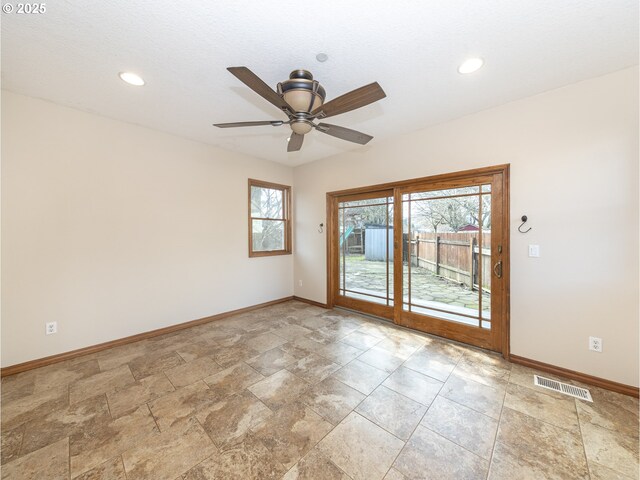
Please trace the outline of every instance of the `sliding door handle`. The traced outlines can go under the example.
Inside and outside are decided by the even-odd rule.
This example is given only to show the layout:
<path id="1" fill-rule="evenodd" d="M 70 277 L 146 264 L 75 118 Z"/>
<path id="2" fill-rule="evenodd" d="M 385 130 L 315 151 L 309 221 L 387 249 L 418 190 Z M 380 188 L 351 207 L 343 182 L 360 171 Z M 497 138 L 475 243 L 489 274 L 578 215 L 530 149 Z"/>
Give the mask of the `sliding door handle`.
<path id="1" fill-rule="evenodd" d="M 497 278 L 502 278 L 502 261 L 500 260 L 494 265 L 493 270 L 493 271 Z"/>

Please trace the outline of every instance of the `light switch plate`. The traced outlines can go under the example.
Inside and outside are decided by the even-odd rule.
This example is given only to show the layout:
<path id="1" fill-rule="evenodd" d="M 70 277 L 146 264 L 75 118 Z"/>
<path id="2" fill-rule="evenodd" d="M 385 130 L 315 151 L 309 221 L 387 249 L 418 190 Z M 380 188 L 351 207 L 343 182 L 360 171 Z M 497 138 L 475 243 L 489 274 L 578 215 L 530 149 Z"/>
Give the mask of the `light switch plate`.
<path id="1" fill-rule="evenodd" d="M 529 252 L 529 257 L 540 257 L 540 249 L 539 245 L 530 245 L 528 246 Z"/>

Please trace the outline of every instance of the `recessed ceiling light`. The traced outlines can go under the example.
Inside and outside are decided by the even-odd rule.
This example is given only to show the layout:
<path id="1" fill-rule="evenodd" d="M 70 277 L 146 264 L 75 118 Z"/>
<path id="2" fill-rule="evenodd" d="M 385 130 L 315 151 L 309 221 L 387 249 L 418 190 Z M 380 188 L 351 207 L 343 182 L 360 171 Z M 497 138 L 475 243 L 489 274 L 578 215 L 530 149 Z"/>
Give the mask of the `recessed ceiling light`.
<path id="1" fill-rule="evenodd" d="M 120 72 L 119 77 L 125 82 L 131 85 L 138 86 L 143 86 L 145 83 L 143 79 L 138 75 L 134 73 L 130 72 Z"/>
<path id="2" fill-rule="evenodd" d="M 483 66 L 484 62 L 482 58 L 470 58 L 466 60 L 459 66 L 458 71 L 461 74 L 467 74 L 475 72 Z"/>
<path id="3" fill-rule="evenodd" d="M 316 56 L 317 61 L 321 62 L 326 62 L 328 59 L 328 55 L 325 53 L 318 53 Z"/>

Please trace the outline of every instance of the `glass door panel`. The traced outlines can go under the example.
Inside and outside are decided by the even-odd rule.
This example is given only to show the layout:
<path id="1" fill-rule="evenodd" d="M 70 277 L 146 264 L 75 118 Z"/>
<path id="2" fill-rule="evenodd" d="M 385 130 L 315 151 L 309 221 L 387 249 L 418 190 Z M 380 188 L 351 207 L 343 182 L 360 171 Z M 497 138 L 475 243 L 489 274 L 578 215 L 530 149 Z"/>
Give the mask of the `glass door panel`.
<path id="1" fill-rule="evenodd" d="M 402 197 L 403 209 L 403 311 L 484 329 L 491 329 L 491 183 L 461 187 L 404 193 Z"/>
<path id="2" fill-rule="evenodd" d="M 350 197 L 338 200 L 338 236 L 339 262 L 338 297 L 347 306 L 354 306 L 353 301 L 377 304 L 392 309 L 393 302 L 393 194 L 383 194 L 372 198 L 370 194 L 365 198 Z"/>

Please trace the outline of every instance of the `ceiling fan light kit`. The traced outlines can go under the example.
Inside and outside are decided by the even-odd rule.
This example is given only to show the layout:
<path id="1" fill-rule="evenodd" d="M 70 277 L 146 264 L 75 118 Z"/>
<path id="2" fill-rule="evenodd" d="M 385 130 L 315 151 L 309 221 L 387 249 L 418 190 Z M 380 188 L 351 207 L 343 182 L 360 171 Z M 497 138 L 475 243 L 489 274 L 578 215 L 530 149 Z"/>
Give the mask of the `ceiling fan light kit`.
<path id="1" fill-rule="evenodd" d="M 276 92 L 250 70 L 246 67 L 228 67 L 229 71 L 246 85 L 282 111 L 288 116 L 288 121 L 260 121 L 213 124 L 217 127 L 225 128 L 269 125 L 274 126 L 289 125 L 293 133 L 288 140 L 287 152 L 300 150 L 304 139 L 304 135 L 315 129 L 323 133 L 345 140 L 364 145 L 374 137 L 343 127 L 322 123 L 315 124 L 314 120 L 337 115 L 362 107 L 386 97 L 385 93 L 377 82 L 359 88 L 325 103 L 326 94 L 325 90 L 309 71 L 302 69 L 295 70 L 290 74 L 289 79 L 278 83 Z"/>

